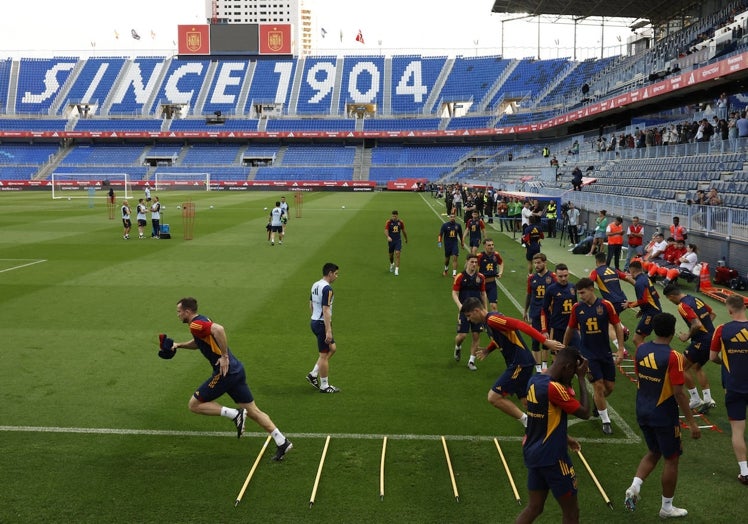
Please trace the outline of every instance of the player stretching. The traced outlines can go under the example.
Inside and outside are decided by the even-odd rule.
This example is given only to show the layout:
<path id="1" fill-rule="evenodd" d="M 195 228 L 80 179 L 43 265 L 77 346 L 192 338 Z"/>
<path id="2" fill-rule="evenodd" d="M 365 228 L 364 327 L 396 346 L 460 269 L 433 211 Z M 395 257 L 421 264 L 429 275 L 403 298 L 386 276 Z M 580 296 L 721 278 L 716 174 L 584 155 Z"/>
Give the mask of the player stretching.
<path id="1" fill-rule="evenodd" d="M 397 210 L 393 210 L 391 218 L 385 223 L 384 233 L 388 243 L 388 249 L 390 265 L 390 272 L 394 272 L 395 277 L 399 275 L 399 271 L 402 242 L 401 235 L 404 239 L 407 245 L 408 240 L 405 228 L 405 224 L 399 218 Z"/>

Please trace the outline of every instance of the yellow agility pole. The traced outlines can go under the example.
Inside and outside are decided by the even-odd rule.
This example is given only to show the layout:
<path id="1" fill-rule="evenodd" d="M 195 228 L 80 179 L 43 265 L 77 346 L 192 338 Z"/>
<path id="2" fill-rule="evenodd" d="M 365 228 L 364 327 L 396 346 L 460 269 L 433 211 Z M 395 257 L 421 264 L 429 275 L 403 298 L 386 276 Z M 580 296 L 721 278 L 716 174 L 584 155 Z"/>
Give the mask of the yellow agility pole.
<path id="1" fill-rule="evenodd" d="M 577 452 L 584 465 L 592 479 L 597 487 L 605 502 L 610 509 L 614 509 L 612 503 L 591 468 L 580 450 Z"/>
<path id="2" fill-rule="evenodd" d="M 330 435 L 327 435 L 326 439 L 319 465 L 313 488 L 312 493 L 310 498 L 309 507 L 311 509 L 315 501 L 316 493 L 321 475 L 324 463 L 330 440 Z"/>
<path id="3" fill-rule="evenodd" d="M 245 492 L 258 465 L 271 439 L 269 434 L 261 449 L 241 489 L 236 499 L 235 504 L 235 508 L 242 499 Z"/>
<path id="4" fill-rule="evenodd" d="M 459 502 L 459 495 L 454 474 L 449 453 L 445 439 L 443 435 L 441 438 L 448 468 L 450 476 L 454 494 L 456 501 Z"/>
<path id="5" fill-rule="evenodd" d="M 382 451 L 381 455 L 380 468 L 380 500 L 383 500 L 384 496 L 384 474 L 385 458 L 387 442 L 387 435 L 383 439 Z"/>
<path id="6" fill-rule="evenodd" d="M 514 481 L 510 471 L 506 460 L 497 438 L 493 438 L 494 442 L 499 454 L 504 468 L 508 478 L 515 498 L 518 504 L 521 505 L 521 500 Z"/>

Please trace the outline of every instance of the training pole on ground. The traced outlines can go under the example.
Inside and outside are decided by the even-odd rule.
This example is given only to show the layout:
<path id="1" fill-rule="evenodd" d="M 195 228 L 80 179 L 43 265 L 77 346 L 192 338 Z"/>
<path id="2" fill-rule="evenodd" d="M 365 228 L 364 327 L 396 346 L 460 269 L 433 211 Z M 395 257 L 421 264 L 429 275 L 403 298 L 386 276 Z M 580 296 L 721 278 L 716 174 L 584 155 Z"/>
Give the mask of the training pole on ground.
<path id="1" fill-rule="evenodd" d="M 577 452 L 584 465 L 588 472 L 598 489 L 604 501 L 610 509 L 614 509 L 612 503 L 591 468 L 580 450 Z"/>
<path id="2" fill-rule="evenodd" d="M 459 502 L 459 495 L 453 470 L 450 457 L 448 450 L 447 444 L 444 436 L 441 436 L 441 439 L 445 455 L 448 468 L 453 490 L 454 495 L 457 502 Z"/>
<path id="3" fill-rule="evenodd" d="M 309 503 L 309 508 L 311 509 L 315 501 L 316 495 L 317 490 L 323 467 L 331 436 L 329 434 L 326 439 L 315 480 L 312 491 Z"/>
<path id="4" fill-rule="evenodd" d="M 385 458 L 387 442 L 387 435 L 383 439 L 382 451 L 381 455 L 380 468 L 380 500 L 383 501 L 384 495 L 384 476 Z"/>
<path id="5" fill-rule="evenodd" d="M 193 240 L 195 217 L 195 204 L 192 202 L 184 202 L 182 205 L 183 233 L 184 240 Z"/>
<path id="6" fill-rule="evenodd" d="M 506 460 L 497 438 L 494 438 L 493 440 L 497 449 L 504 468 L 508 478 L 515 498 L 518 504 L 521 505 L 521 500 L 518 492 L 512 475 L 510 471 Z"/>
<path id="7" fill-rule="evenodd" d="M 246 479 L 235 501 L 235 508 L 240 503 L 255 471 L 271 439 L 271 435 L 268 435 Z"/>

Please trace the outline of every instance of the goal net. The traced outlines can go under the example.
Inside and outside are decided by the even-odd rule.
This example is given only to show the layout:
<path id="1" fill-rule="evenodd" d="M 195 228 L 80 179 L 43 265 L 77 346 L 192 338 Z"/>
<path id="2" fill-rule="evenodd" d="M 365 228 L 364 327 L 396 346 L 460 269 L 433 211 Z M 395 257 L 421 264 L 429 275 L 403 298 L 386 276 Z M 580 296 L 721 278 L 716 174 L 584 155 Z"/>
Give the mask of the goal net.
<path id="1" fill-rule="evenodd" d="M 185 189 L 210 191 L 210 173 L 182 173 L 156 172 L 154 176 L 155 186 L 155 190 L 159 191 L 169 189 Z"/>
<path id="2" fill-rule="evenodd" d="M 53 173 L 51 177 L 52 199 L 69 198 L 107 198 L 111 189 L 114 193 L 116 199 L 133 197 L 131 182 L 127 173 Z"/>

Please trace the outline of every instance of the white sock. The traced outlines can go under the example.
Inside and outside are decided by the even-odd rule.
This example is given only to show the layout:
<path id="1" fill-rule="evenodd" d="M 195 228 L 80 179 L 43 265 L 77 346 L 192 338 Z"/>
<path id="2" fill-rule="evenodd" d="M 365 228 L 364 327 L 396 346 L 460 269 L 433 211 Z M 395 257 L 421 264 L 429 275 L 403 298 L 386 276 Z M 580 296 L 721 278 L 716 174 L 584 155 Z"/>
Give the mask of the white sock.
<path id="1" fill-rule="evenodd" d="M 608 414 L 607 408 L 602 410 L 598 409 L 599 415 L 603 423 L 610 423 L 611 421 Z"/>
<path id="2" fill-rule="evenodd" d="M 319 367 L 316 363 L 313 369 L 310 373 L 313 377 L 317 377 L 319 373 Z"/>
<path id="3" fill-rule="evenodd" d="M 231 419 L 233 419 L 237 416 L 239 412 L 238 409 L 226 407 L 222 407 L 221 410 L 221 416 Z"/>
<path id="4" fill-rule="evenodd" d="M 535 367 L 536 372 L 540 373 L 541 371 L 542 373 L 542 368 L 540 364 L 536 364 Z"/>
<path id="5" fill-rule="evenodd" d="M 713 398 L 712 400 L 710 389 L 703 389 L 702 392 L 704 401 L 707 402 L 713 402 Z"/>
<path id="6" fill-rule="evenodd" d="M 698 394 L 698 391 L 696 387 L 687 390 L 690 396 L 690 400 L 692 401 L 696 401 L 701 399 L 700 398 Z"/>
<path id="7" fill-rule="evenodd" d="M 616 349 L 617 351 L 619 348 L 618 341 L 617 339 L 613 339 L 612 342 Z"/>
<path id="8" fill-rule="evenodd" d="M 673 506 L 672 501 L 673 501 L 673 497 L 666 497 L 662 496 L 662 509 L 666 511 L 670 511 L 671 510 Z"/>
<path id="9" fill-rule="evenodd" d="M 542 362 L 541 367 L 542 370 L 546 370 L 547 368 L 547 362 Z"/>
<path id="10" fill-rule="evenodd" d="M 282 445 L 285 441 L 286 440 L 284 436 L 280 431 L 280 430 L 276 428 L 276 429 L 271 432 L 271 435 L 275 442 L 277 446 L 278 446 Z"/>
<path id="11" fill-rule="evenodd" d="M 328 386 L 328 377 L 320 377 L 322 376 L 319 377 L 320 381 L 320 389 L 326 389 Z"/>
<path id="12" fill-rule="evenodd" d="M 475 356 L 473 355 L 471 355 L 469 359 L 470 364 L 475 362 Z"/>
<path id="13" fill-rule="evenodd" d="M 748 476 L 748 462 L 746 461 L 739 461 L 738 463 L 740 470 L 740 474 L 744 476 Z"/>
<path id="14" fill-rule="evenodd" d="M 521 417 L 518 419 L 519 421 L 523 426 L 523 427 L 527 428 L 528 421 L 528 417 L 526 413 L 523 413 Z"/>
<path id="15" fill-rule="evenodd" d="M 456 276 L 457 273 L 456 270 L 453 270 L 452 272 L 452 276 Z"/>
<path id="16" fill-rule="evenodd" d="M 461 350 L 461 345 L 455 345 L 455 350 Z"/>

